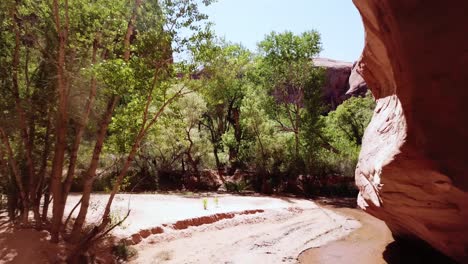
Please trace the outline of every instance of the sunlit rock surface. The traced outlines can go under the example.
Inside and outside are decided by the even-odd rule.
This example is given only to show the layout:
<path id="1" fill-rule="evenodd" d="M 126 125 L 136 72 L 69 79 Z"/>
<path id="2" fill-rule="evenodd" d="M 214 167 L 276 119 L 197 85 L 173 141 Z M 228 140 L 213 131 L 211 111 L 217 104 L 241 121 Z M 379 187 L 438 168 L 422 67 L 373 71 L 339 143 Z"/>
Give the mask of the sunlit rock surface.
<path id="1" fill-rule="evenodd" d="M 396 237 L 401 237 L 422 239 L 445 254 L 463 263 L 468 262 L 468 89 L 468 15 L 468 0 L 443 1 L 401 0 L 353 0 L 363 18 L 366 34 L 365 49 L 356 69 L 364 78 L 377 100 L 377 106 L 372 120 L 366 131 L 356 173 L 356 182 L 360 190 L 358 200 L 359 206 L 371 214 L 385 221 Z"/>

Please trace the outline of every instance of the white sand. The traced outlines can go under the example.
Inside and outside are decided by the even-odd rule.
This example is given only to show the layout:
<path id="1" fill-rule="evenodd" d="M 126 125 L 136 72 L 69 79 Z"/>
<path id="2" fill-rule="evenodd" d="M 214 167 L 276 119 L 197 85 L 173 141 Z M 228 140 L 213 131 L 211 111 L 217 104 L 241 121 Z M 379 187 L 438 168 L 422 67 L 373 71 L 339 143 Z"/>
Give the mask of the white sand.
<path id="1" fill-rule="evenodd" d="M 213 194 L 191 198 L 187 196 L 180 195 L 154 194 L 118 194 L 115 198 L 112 207 L 112 215 L 117 219 L 126 215 L 128 208 L 132 211 L 122 227 L 115 228 L 113 234 L 119 237 L 125 237 L 135 233 L 142 229 L 146 229 L 158 226 L 165 223 L 169 224 L 181 220 L 220 213 L 233 212 L 258 209 L 269 210 L 278 210 L 293 207 L 297 207 L 305 209 L 310 209 L 317 208 L 316 204 L 310 201 L 298 199 L 283 198 L 224 195 L 216 195 L 218 198 L 218 206 L 216 206 Z M 93 194 L 92 197 L 87 219 L 88 223 L 98 222 L 108 198 L 108 194 Z M 65 212 L 67 216 L 81 196 L 75 195 L 71 195 L 68 199 Z M 204 210 L 203 205 L 203 200 L 205 196 L 208 201 L 208 210 Z M 78 209 L 73 214 L 77 215 Z"/>
<path id="2" fill-rule="evenodd" d="M 329 242 L 346 236 L 361 225 L 356 220 L 331 210 L 320 207 L 311 201 L 298 199 L 249 196 L 218 195 L 219 204 L 217 208 L 213 197 L 208 198 L 208 210 L 203 209 L 203 196 L 190 198 L 179 195 L 163 195 L 143 194 L 133 195 L 123 194 L 117 196 L 113 208 L 113 215 L 125 215 L 130 200 L 131 214 L 124 226 L 114 230 L 113 234 L 119 237 L 126 237 L 139 231 L 175 221 L 226 212 L 260 209 L 266 210 L 262 213 L 250 215 L 238 215 L 233 218 L 181 230 L 177 230 L 167 227 L 162 234 L 151 235 L 135 246 L 139 256 L 130 263 L 288 263 L 296 263 L 298 254 L 308 248 L 321 246 Z M 24 230 L 11 228 L 11 225 L 4 225 L 0 232 L 0 263 L 29 263 L 33 259 L 38 263 L 50 263 L 61 250 L 59 245 L 48 243 L 48 234 L 30 229 Z M 88 220 L 96 222 L 107 200 L 108 195 L 94 194 Z M 72 194 L 67 203 L 68 212 L 81 197 Z"/>

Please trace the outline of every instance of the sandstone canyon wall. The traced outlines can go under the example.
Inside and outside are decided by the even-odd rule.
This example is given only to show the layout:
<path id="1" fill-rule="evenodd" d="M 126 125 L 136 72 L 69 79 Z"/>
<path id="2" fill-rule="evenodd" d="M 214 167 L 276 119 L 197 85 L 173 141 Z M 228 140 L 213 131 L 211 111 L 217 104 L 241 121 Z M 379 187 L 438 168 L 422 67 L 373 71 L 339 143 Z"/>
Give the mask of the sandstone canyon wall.
<path id="1" fill-rule="evenodd" d="M 325 69 L 325 80 L 323 90 L 323 103 L 327 106 L 326 111 L 327 112 L 334 110 L 347 99 L 353 96 L 364 96 L 367 91 L 367 85 L 356 69 L 357 65 L 349 62 L 339 61 L 326 58 L 314 58 L 313 61 L 314 65 Z"/>
<path id="2" fill-rule="evenodd" d="M 356 173 L 356 183 L 360 190 L 358 205 L 371 214 L 385 221 L 396 237 L 423 239 L 435 248 L 461 262 L 468 263 L 468 35 L 468 0 L 439 1 L 435 0 L 353 0 L 362 16 L 366 34 L 365 48 L 357 67 L 377 100 L 377 106 L 372 120 L 366 131 Z"/>

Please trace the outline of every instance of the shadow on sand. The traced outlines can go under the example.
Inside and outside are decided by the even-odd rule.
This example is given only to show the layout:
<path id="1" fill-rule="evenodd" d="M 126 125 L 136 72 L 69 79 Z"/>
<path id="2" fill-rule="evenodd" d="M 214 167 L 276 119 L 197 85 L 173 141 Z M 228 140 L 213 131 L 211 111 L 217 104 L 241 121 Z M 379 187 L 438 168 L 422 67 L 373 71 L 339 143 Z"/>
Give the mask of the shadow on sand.
<path id="1" fill-rule="evenodd" d="M 392 264 L 453 264 L 458 263 L 439 252 L 434 249 L 426 244 L 419 242 L 401 240 L 397 240 L 392 242 L 386 246 L 385 250 L 383 253 L 383 257 L 386 262 Z"/>
<path id="2" fill-rule="evenodd" d="M 339 208 L 349 208 L 353 209 L 357 208 L 357 205 L 356 198 L 336 198 L 322 197 L 318 197 L 312 201 L 316 202 L 321 205 L 326 207 Z"/>
<path id="3" fill-rule="evenodd" d="M 304 251 L 298 256 L 299 263 L 309 264 L 326 264 L 330 263 L 339 264 L 351 263 L 370 264 L 379 263 L 402 264 L 420 264 L 425 263 L 450 264 L 455 262 L 424 243 L 410 240 L 399 239 L 396 241 L 393 239 L 392 234 L 384 222 L 356 208 L 356 199 L 350 198 L 321 198 L 313 200 L 326 208 L 358 220 L 362 225 L 361 227 L 342 239 L 330 243 L 318 248 L 312 248 Z"/>
<path id="4" fill-rule="evenodd" d="M 45 249 L 42 245 L 47 243 L 47 232 L 40 232 L 30 229 L 20 229 L 14 228 L 12 224 L 8 222 L 2 221 L 0 224 L 0 263 L 47 263 L 47 259 L 45 256 Z M 34 260 L 34 262 L 30 261 Z"/>

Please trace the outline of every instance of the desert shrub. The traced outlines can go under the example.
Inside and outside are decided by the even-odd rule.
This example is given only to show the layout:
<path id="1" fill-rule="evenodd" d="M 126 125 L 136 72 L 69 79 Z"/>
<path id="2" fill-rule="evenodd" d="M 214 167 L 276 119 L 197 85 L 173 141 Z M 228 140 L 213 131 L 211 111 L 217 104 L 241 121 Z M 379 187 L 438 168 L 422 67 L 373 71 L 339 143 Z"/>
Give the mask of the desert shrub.
<path id="1" fill-rule="evenodd" d="M 237 182 L 225 182 L 225 187 L 228 192 L 235 192 L 239 193 L 244 191 L 248 188 L 248 184 L 244 181 L 241 181 Z"/>
<path id="2" fill-rule="evenodd" d="M 130 211 L 118 210 L 112 210 L 109 216 L 110 220 L 110 221 L 108 224 L 109 227 L 118 226 L 122 228 L 123 229 L 127 228 L 128 226 L 125 222 L 127 215 L 129 212 Z"/>
<path id="3" fill-rule="evenodd" d="M 112 252 L 117 259 L 121 261 L 127 261 L 137 255 L 137 250 L 130 246 L 129 246 L 123 242 L 120 242 L 120 243 L 116 245 L 112 248 Z"/>

